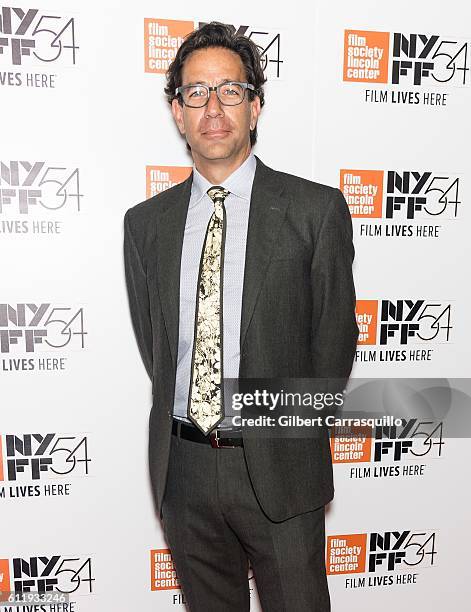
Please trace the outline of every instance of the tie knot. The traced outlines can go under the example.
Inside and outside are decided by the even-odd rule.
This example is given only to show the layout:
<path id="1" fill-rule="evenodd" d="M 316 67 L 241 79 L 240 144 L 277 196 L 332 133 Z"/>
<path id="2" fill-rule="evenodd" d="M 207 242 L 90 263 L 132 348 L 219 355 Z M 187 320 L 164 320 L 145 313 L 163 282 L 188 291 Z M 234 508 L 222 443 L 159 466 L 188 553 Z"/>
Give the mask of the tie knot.
<path id="1" fill-rule="evenodd" d="M 221 186 L 214 186 L 209 189 L 208 189 L 207 193 L 214 203 L 219 202 L 219 203 L 223 203 L 225 199 L 230 193 L 230 192 Z"/>

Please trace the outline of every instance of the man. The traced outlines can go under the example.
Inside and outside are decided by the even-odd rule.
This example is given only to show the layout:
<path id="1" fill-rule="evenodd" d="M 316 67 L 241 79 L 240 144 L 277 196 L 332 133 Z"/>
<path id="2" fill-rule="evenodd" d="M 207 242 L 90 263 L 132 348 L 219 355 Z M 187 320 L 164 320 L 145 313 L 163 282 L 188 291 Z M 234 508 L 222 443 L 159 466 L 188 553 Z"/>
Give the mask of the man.
<path id="1" fill-rule="evenodd" d="M 349 378 L 358 334 L 354 313 L 355 294 L 351 268 L 354 255 L 351 220 L 346 202 L 339 190 L 268 168 L 251 150 L 257 136 L 256 128 L 263 101 L 264 77 L 256 45 L 214 21 L 186 37 L 168 71 L 166 91 L 175 121 L 190 150 L 195 164 L 188 180 L 128 210 L 125 216 L 124 256 L 131 315 L 142 358 L 152 383 L 153 403 L 149 421 L 149 463 L 154 496 L 189 609 L 193 612 L 239 612 L 249 610 L 248 564 L 250 560 L 264 611 L 328 612 L 330 608 L 324 557 L 325 535 L 324 507 L 333 497 L 332 467 L 328 436 L 255 438 L 234 427 L 229 394 L 223 392 L 225 379 Z"/>

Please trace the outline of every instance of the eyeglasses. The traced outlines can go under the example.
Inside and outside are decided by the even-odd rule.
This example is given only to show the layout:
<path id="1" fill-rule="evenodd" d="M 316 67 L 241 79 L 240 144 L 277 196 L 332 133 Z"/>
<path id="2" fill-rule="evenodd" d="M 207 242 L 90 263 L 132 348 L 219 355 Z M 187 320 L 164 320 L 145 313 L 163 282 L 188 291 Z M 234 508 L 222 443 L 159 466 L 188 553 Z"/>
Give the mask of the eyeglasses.
<path id="1" fill-rule="evenodd" d="M 212 87 L 202 84 L 182 86 L 175 89 L 175 95 L 180 94 L 183 102 L 186 106 L 194 108 L 204 107 L 208 102 L 211 91 L 216 91 L 217 96 L 222 105 L 234 106 L 242 103 L 245 97 L 246 90 L 249 89 L 255 92 L 255 88 L 252 84 L 241 82 L 234 82 L 226 82 Z"/>

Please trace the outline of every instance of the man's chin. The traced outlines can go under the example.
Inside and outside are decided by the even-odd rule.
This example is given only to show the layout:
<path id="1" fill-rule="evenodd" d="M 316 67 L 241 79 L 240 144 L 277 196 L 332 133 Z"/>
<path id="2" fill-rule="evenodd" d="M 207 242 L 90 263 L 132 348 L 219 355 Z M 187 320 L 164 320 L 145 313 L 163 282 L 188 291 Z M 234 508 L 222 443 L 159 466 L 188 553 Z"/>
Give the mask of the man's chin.
<path id="1" fill-rule="evenodd" d="M 202 147 L 196 151 L 193 148 L 192 150 L 205 159 L 210 160 L 226 159 L 230 157 L 235 154 L 235 149 L 222 142 L 220 143 L 216 142 L 209 146 Z"/>

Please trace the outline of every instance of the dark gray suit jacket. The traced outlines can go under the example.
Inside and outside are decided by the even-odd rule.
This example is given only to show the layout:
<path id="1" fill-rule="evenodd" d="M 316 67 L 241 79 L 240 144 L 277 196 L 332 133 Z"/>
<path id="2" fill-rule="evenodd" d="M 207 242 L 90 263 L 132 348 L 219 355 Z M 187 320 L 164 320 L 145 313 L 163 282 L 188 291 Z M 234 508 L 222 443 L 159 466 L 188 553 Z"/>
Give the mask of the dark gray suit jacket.
<path id="1" fill-rule="evenodd" d="M 355 316 L 355 292 L 352 274 L 354 253 L 350 213 L 340 190 L 268 168 L 256 155 L 257 164 L 251 199 L 243 288 L 239 377 L 244 378 L 348 378 L 351 371 L 358 334 Z M 166 480 L 171 432 L 178 340 L 180 263 L 186 216 L 191 192 L 192 178 L 192 174 L 187 180 L 129 209 L 124 217 L 124 255 L 126 279 L 132 321 L 141 356 L 152 383 L 153 402 L 149 420 L 149 465 L 155 503 L 160 513 Z M 246 438 L 244 447 L 251 480 L 258 499 L 266 514 L 275 522 L 317 508 L 329 502 L 334 494 L 331 455 L 327 434 L 318 438 L 257 440 Z"/>

